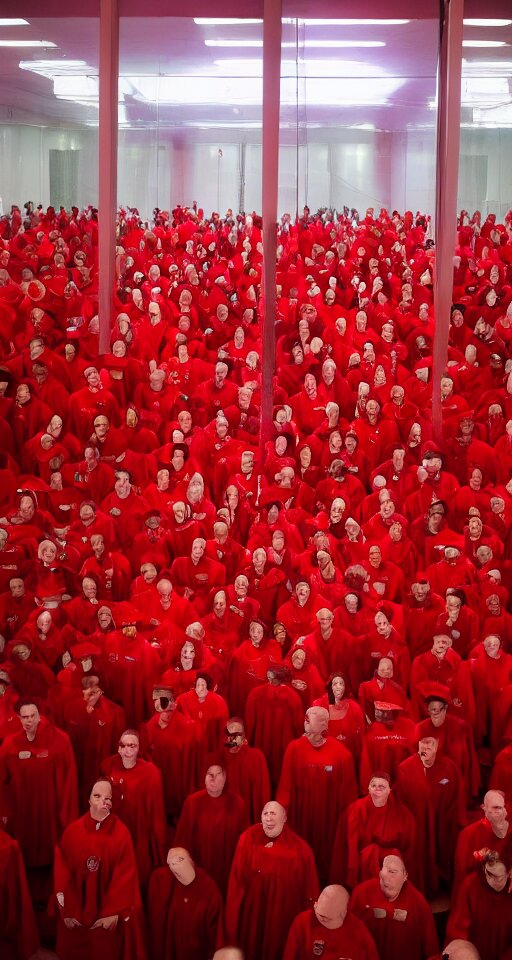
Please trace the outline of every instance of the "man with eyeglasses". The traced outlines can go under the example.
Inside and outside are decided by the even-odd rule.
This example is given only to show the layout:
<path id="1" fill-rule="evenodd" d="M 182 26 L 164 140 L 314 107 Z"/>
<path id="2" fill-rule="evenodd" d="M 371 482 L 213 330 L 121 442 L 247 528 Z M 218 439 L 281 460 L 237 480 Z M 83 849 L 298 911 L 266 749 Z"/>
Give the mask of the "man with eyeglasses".
<path id="1" fill-rule="evenodd" d="M 54 886 L 58 920 L 56 949 L 60 960 L 124 960 L 146 960 L 142 936 L 142 915 L 136 860 L 129 831 L 112 812 L 112 785 L 107 779 L 99 779 L 93 785 L 89 800 L 89 811 L 66 829 L 55 852 Z"/>
<path id="2" fill-rule="evenodd" d="M 120 739 L 118 753 L 105 760 L 102 765 L 102 773 L 106 775 L 112 785 L 113 809 L 130 831 L 135 851 L 142 891 L 146 889 L 152 870 L 161 865 L 164 855 L 166 832 L 166 820 L 161 772 L 153 763 L 144 760 L 139 757 L 139 734 L 133 730 L 125 730 Z"/>

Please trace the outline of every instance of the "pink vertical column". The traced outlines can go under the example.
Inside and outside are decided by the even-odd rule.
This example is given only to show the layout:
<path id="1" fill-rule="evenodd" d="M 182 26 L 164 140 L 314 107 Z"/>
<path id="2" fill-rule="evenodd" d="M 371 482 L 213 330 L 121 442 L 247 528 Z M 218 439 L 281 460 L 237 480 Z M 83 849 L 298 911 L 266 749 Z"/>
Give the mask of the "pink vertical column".
<path id="1" fill-rule="evenodd" d="M 113 289 L 115 270 L 115 254 L 116 240 L 115 223 L 117 203 L 117 170 L 119 31 L 118 0 L 101 0 L 100 13 L 99 117 L 99 325 L 99 354 L 109 352 Z"/>
<path id="2" fill-rule="evenodd" d="M 433 396 L 432 417 L 434 439 L 439 443 L 442 438 L 442 415 L 440 391 L 440 381 L 447 363 L 449 329 L 453 282 L 453 259 L 455 251 L 460 135 L 461 72 L 462 62 L 463 0 L 445 0 L 443 21 L 441 28 L 438 80 L 437 163 L 436 170 L 436 261 L 434 281 L 434 296 L 436 323 L 433 350 L 433 375 L 432 382 Z"/>
<path id="3" fill-rule="evenodd" d="M 275 365 L 276 272 L 276 227 L 277 217 L 280 94 L 281 44 L 281 18 L 282 0 L 264 0 L 263 70 L 262 177 L 263 255 L 263 323 L 262 352 L 262 389 L 260 431 L 260 465 L 264 463 L 265 443 L 271 437 L 273 397 L 272 390 Z"/>

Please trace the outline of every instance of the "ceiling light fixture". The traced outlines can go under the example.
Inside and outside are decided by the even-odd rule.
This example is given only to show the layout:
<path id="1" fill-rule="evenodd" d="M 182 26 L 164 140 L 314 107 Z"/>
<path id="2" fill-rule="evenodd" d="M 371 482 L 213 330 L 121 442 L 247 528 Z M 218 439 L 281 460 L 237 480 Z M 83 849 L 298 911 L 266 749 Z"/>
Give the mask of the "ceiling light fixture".
<path id="1" fill-rule="evenodd" d="M 194 23 L 198 25 L 233 25 L 256 24 L 263 23 L 263 19 L 248 19 L 226 18 L 194 18 Z"/>
<path id="2" fill-rule="evenodd" d="M 462 41 L 462 46 L 466 48 L 498 48 L 508 46 L 506 42 L 502 41 L 482 40 L 466 40 L 468 39 Z"/>
<path id="3" fill-rule="evenodd" d="M 299 23 L 309 26 L 365 26 L 374 25 L 393 26 L 409 24 L 411 21 L 407 19 L 304 19 L 298 18 Z M 297 20 L 294 18 L 284 18 L 282 22 L 288 24 L 294 24 Z"/>
<path id="4" fill-rule="evenodd" d="M 55 43 L 44 40 L 2 40 L 0 42 L 0 47 L 7 48 L 34 48 L 38 47 L 49 48 L 53 48 L 57 46 Z"/>
<path id="5" fill-rule="evenodd" d="M 468 19 L 464 18 L 463 22 L 465 26 L 484 27 L 493 27 L 497 28 L 512 25 L 512 20 L 500 19 L 484 19 L 472 18 Z"/>
<path id="6" fill-rule="evenodd" d="M 29 25 L 29 22 L 27 20 L 20 18 L 0 18 L 0 27 L 19 26 L 25 25 Z"/>
<path id="7" fill-rule="evenodd" d="M 307 40 L 301 45 L 307 48 L 337 49 L 346 48 L 374 48 L 387 46 L 384 41 L 342 40 Z M 204 42 L 207 47 L 242 48 L 263 48 L 263 39 L 246 40 L 224 39 L 220 40 L 214 39 L 206 39 Z M 294 42 L 285 42 L 281 44 L 283 48 L 295 49 L 296 45 Z"/>

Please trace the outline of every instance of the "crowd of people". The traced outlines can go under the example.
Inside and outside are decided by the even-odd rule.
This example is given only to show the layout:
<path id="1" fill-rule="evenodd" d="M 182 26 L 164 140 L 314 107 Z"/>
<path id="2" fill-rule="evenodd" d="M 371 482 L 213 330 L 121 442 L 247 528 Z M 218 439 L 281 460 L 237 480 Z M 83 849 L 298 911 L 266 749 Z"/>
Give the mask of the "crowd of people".
<path id="1" fill-rule="evenodd" d="M 0 219 L 0 946 L 5 960 L 29 960 L 43 942 L 63 960 L 209 960 L 214 956 L 264 960 L 397 959 L 512 960 L 512 218 L 459 214 L 447 365 L 440 385 L 444 439 L 432 439 L 433 274 L 436 254 L 425 215 L 368 210 L 364 217 L 327 210 L 279 222 L 272 439 L 260 449 L 262 225 L 258 215 L 206 215 L 197 207 L 155 212 L 151 229 L 134 210 L 119 210 L 110 350 L 99 355 L 97 211 L 28 206 Z"/>

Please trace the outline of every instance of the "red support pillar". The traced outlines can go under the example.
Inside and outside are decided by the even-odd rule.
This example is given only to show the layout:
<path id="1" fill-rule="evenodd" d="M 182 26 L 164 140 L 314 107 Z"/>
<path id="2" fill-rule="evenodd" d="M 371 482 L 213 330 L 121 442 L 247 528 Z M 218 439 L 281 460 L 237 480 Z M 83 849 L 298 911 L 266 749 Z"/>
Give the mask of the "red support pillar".
<path id="1" fill-rule="evenodd" d="M 118 0 L 101 0 L 100 13 L 99 117 L 99 354 L 108 352 L 110 343 L 113 286 L 115 273 L 115 255 L 116 239 L 115 224 L 117 204 L 117 171 L 119 31 Z"/>
<path id="2" fill-rule="evenodd" d="M 449 329 L 453 282 L 453 262 L 456 240 L 456 229 L 460 132 L 461 74 L 462 60 L 463 0 L 444 0 L 444 15 L 441 27 L 438 84 L 437 161 L 436 172 L 436 260 L 434 282 L 434 297 L 436 322 L 433 348 L 432 403 L 433 438 L 439 443 L 442 439 L 442 416 L 440 384 L 447 362 Z"/>
<path id="3" fill-rule="evenodd" d="M 279 132 L 281 53 L 281 26 L 282 0 L 264 0 L 263 70 L 262 171 L 263 261 L 263 326 L 262 349 L 262 390 L 260 428 L 260 469 L 265 457 L 265 444 L 271 436 L 273 399 L 272 390 L 275 365 L 276 269 L 278 181 Z"/>

